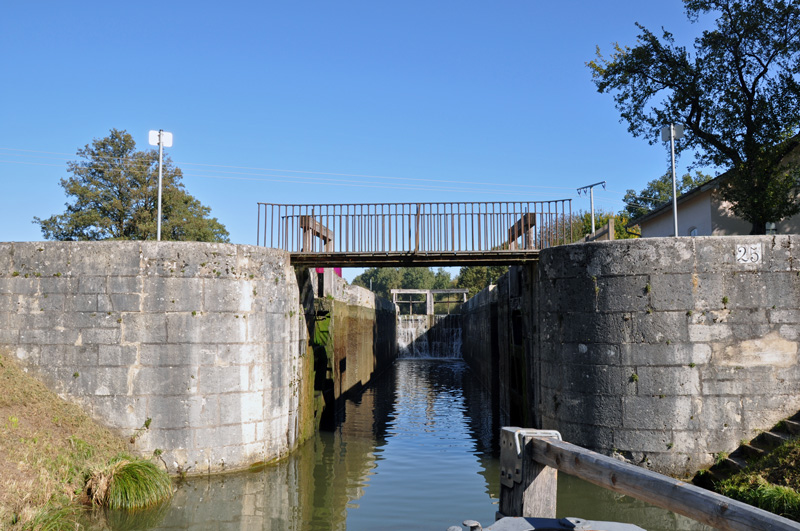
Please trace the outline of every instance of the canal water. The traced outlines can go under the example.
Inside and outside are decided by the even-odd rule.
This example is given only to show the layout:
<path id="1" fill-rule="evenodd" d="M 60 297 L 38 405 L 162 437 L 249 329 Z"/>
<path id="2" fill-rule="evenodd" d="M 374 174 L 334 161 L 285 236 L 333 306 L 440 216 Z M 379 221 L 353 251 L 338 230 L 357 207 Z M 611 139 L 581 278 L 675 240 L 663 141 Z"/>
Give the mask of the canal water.
<path id="1" fill-rule="evenodd" d="M 202 530 L 395 530 L 412 529 L 442 531 L 467 519 L 479 520 L 485 527 L 494 521 L 499 492 L 498 424 L 487 393 L 461 360 L 400 359 L 355 401 L 347 401 L 343 422 L 332 432 L 321 432 L 285 461 L 253 472 L 193 479 L 180 485 L 171 503 L 156 513 L 139 514 L 136 520 L 117 514 L 115 529 Z M 707 529 L 692 521 L 563 475 L 559 475 L 558 516 L 576 516 L 589 519 L 627 521 L 651 530 Z"/>

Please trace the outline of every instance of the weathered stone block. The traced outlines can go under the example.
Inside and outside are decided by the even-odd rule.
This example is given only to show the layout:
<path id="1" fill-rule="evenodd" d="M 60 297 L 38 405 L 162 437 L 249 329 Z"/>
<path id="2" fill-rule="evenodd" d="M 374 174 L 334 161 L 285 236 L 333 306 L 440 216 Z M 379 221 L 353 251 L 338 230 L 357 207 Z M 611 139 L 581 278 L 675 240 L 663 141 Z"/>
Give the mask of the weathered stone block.
<path id="1" fill-rule="evenodd" d="M 677 366 L 675 367 L 640 367 L 637 371 L 638 378 L 637 387 L 638 394 L 643 395 L 659 396 L 696 395 L 701 392 L 699 369 L 685 366 Z"/>
<path id="2" fill-rule="evenodd" d="M 191 393 L 193 388 L 196 387 L 197 369 L 193 367 L 179 366 L 172 367 L 140 367 L 133 378 L 133 394 L 140 395 L 185 396 Z"/>
<path id="3" fill-rule="evenodd" d="M 106 293 L 106 287 L 107 277 L 103 276 L 91 276 L 81 275 L 78 279 L 78 293 L 87 294 L 91 294 Z"/>
<path id="4" fill-rule="evenodd" d="M 586 395 L 581 396 L 580 395 L 563 395 L 563 400 L 552 401 L 554 407 L 558 402 L 558 411 L 562 418 L 569 418 L 579 423 L 614 428 L 622 426 L 622 399 L 620 395 L 614 396 Z"/>
<path id="5" fill-rule="evenodd" d="M 697 258 L 696 265 L 698 272 L 724 272 L 763 271 L 772 258 L 772 253 L 765 238 L 756 236 L 714 236 L 710 237 L 694 237 Z M 737 245 L 759 244 L 760 242 L 763 256 L 760 263 L 737 263 Z"/>
<path id="6" fill-rule="evenodd" d="M 56 277 L 49 276 L 51 277 L 43 277 L 39 279 L 40 289 L 41 293 L 51 294 L 55 293 L 66 294 L 73 294 L 77 292 L 78 284 L 78 279 L 64 276 Z"/>
<path id="7" fill-rule="evenodd" d="M 165 315 L 161 314 L 129 313 L 123 316 L 122 329 L 122 341 L 130 343 L 162 343 L 167 341 L 167 320 Z"/>
<path id="8" fill-rule="evenodd" d="M 699 365 L 707 362 L 711 354 L 711 350 L 708 345 L 702 344 L 664 342 L 654 344 L 640 343 L 621 345 L 622 364 L 628 366 L 683 366 L 691 364 Z"/>
<path id="9" fill-rule="evenodd" d="M 171 343 L 201 343 L 205 344 L 224 343 L 245 343 L 247 339 L 247 321 L 232 314 L 201 314 L 193 315 L 185 313 L 168 313 L 167 318 L 167 330 L 168 338 Z"/>
<path id="10" fill-rule="evenodd" d="M 705 325 L 694 325 L 690 324 L 688 327 L 689 341 L 693 343 L 706 343 L 724 340 L 730 338 L 733 334 L 731 326 L 726 324 L 718 323 L 719 324 Z"/>
<path id="11" fill-rule="evenodd" d="M 693 412 L 692 407 L 692 399 L 687 396 L 675 396 L 662 399 L 655 397 L 633 396 L 624 396 L 623 401 L 623 426 L 629 429 L 675 430 L 688 429 Z"/>
<path id="12" fill-rule="evenodd" d="M 566 396 L 579 395 L 610 395 L 619 397 L 631 392 L 628 382 L 629 375 L 624 368 L 615 366 L 593 365 L 564 365 L 559 368 L 564 372 L 563 387 Z"/>
<path id="13" fill-rule="evenodd" d="M 5 293 L 25 295 L 33 295 L 39 292 L 39 279 L 34 277 L 26 278 L 21 275 L 4 278 L 0 278 L 0 293 Z"/>
<path id="14" fill-rule="evenodd" d="M 168 460 L 171 456 L 184 468 L 187 463 L 187 459 L 181 459 L 180 456 L 187 454 L 181 450 L 194 448 L 194 442 L 195 430 L 190 428 L 185 428 L 169 429 L 166 428 L 162 429 L 152 429 L 144 431 L 141 437 L 137 439 L 136 447 L 157 449 L 170 449 L 165 453 Z"/>
<path id="15" fill-rule="evenodd" d="M 244 393 L 230 393 L 220 395 L 220 419 L 222 424 L 233 424 L 254 423 L 263 420 L 264 415 L 263 398 L 263 394 L 256 392 L 248 392 Z"/>
<path id="16" fill-rule="evenodd" d="M 85 367 L 84 372 L 90 371 L 94 373 L 96 381 L 92 384 L 92 388 L 86 388 L 85 394 L 93 394 L 99 396 L 120 396 L 128 394 L 128 385 L 129 367 L 96 367 L 91 369 Z"/>
<path id="17" fill-rule="evenodd" d="M 66 305 L 65 300 L 65 296 L 62 294 L 43 294 L 38 297 L 37 304 L 42 311 L 64 311 Z M 2 306 L 1 302 L 2 298 L 0 295 L 0 311 Z"/>
<path id="18" fill-rule="evenodd" d="M 13 255 L 11 268 L 21 274 L 39 275 L 45 277 L 49 277 L 60 272 L 62 274 L 66 272 L 69 253 L 70 244 L 65 242 L 42 242 L 40 243 L 21 243 L 13 245 Z"/>
<path id="19" fill-rule="evenodd" d="M 127 346 L 103 344 L 98 346 L 98 364 L 101 366 L 113 366 L 128 367 L 137 363 L 137 349 L 133 346 Z"/>
<path id="20" fill-rule="evenodd" d="M 775 324 L 800 324 L 800 308 L 796 308 L 794 309 L 772 309 L 768 310 L 769 322 Z"/>
<path id="21" fill-rule="evenodd" d="M 255 438 L 255 426 L 244 424 L 246 425 L 224 425 L 205 428 L 200 428 L 196 430 L 196 437 L 197 441 L 202 441 L 203 446 L 222 448 L 232 446 L 237 446 L 246 443 L 254 442 Z M 223 424 L 226 421 L 222 419 Z"/>
<path id="22" fill-rule="evenodd" d="M 93 370 L 97 365 L 98 361 L 98 346 L 81 346 L 52 344 L 50 345 L 40 345 L 39 358 L 45 360 L 45 363 L 54 367 L 63 367 L 83 370 L 82 368 L 86 367 Z"/>
<path id="23" fill-rule="evenodd" d="M 672 430 L 647 430 L 639 429 L 635 430 L 627 429 L 614 430 L 613 443 L 613 447 L 620 451 L 651 452 L 664 452 L 670 449 L 674 446 Z"/>
<path id="24" fill-rule="evenodd" d="M 143 284 L 144 296 L 142 302 L 142 310 L 148 312 L 187 312 L 203 310 L 203 279 L 195 278 L 168 278 L 156 277 L 144 279 Z"/>
<path id="25" fill-rule="evenodd" d="M 79 331 L 70 329 L 29 329 L 27 330 L 20 330 L 19 340 L 21 344 L 56 345 L 73 345 L 77 342 Z"/>
<path id="26" fill-rule="evenodd" d="M 107 292 L 111 294 L 141 294 L 143 291 L 143 283 L 144 277 L 138 276 L 109 276 L 107 280 Z"/>
<path id="27" fill-rule="evenodd" d="M 197 385 L 198 393 L 205 394 L 238 393 L 248 391 L 249 375 L 249 369 L 245 366 L 238 366 L 218 367 L 200 367 L 198 370 Z"/>
<path id="28" fill-rule="evenodd" d="M 136 429 L 141 428 L 147 416 L 146 411 L 147 398 L 123 395 L 115 396 L 97 396 L 92 399 L 94 416 L 103 419 L 103 424 L 111 428 L 122 430 L 124 435 L 129 436 L 133 435 Z"/>
<path id="29" fill-rule="evenodd" d="M 98 312 L 98 296 L 95 294 L 81 294 L 75 295 L 71 294 L 66 296 L 65 301 L 65 308 L 67 312 Z"/>
<path id="30" fill-rule="evenodd" d="M 143 344 L 139 346 L 140 363 L 144 366 L 162 367 L 175 366 L 197 367 L 203 365 L 212 365 L 216 364 L 216 346 L 210 346 L 199 344 L 186 344 L 156 343 L 154 344 Z"/>
<path id="31" fill-rule="evenodd" d="M 202 428 L 216 426 L 220 424 L 219 409 L 219 396 L 213 395 L 206 396 L 193 396 L 173 397 L 149 396 L 147 408 L 148 416 L 152 419 L 151 428 Z M 205 443 L 213 447 L 209 440 Z"/>
<path id="32" fill-rule="evenodd" d="M 741 425 L 742 419 L 742 405 L 739 397 L 725 396 L 701 396 L 703 397 L 692 397 L 692 414 L 695 419 L 699 421 L 701 429 L 711 431 L 725 429 L 732 429 Z"/>
<path id="33" fill-rule="evenodd" d="M 86 345 L 97 344 L 114 345 L 120 343 L 121 333 L 119 329 L 101 328 L 99 329 L 83 329 L 81 332 L 79 341 Z"/>
<path id="34" fill-rule="evenodd" d="M 254 292 L 256 282 L 237 280 L 205 280 L 204 305 L 205 311 L 216 312 L 238 312 L 242 313 L 251 311 L 253 306 Z"/>
<path id="35" fill-rule="evenodd" d="M 676 343 L 687 342 L 689 333 L 686 322 L 686 316 L 684 312 L 644 312 L 634 313 L 622 316 L 626 326 L 628 342 L 635 343 Z"/>

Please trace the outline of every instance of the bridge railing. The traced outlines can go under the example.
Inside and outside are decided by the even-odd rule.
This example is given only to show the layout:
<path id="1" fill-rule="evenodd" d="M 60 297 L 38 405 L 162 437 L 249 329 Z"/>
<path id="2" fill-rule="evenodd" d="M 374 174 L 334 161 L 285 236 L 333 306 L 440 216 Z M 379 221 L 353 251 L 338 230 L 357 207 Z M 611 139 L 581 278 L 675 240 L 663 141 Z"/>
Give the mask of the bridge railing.
<path id="1" fill-rule="evenodd" d="M 572 237 L 571 217 L 571 199 L 530 202 L 456 202 L 420 203 L 317 204 L 313 205 L 258 203 L 257 244 L 297 253 L 329 253 L 468 252 L 541 249 L 570 242 Z"/>

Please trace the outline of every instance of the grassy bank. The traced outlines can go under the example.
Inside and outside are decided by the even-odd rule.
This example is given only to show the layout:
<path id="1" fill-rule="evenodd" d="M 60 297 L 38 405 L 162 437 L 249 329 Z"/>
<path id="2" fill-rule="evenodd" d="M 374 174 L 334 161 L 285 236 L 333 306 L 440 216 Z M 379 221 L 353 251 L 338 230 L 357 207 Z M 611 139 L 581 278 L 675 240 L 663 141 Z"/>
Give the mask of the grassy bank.
<path id="1" fill-rule="evenodd" d="M 721 494 L 800 522 L 800 439 L 792 439 L 768 454 L 750 463 L 746 469 L 715 485 L 715 490 Z"/>
<path id="2" fill-rule="evenodd" d="M 129 472 L 132 461 L 134 469 L 144 462 L 124 457 L 125 442 L 106 429 L 96 424 L 77 406 L 64 401 L 21 368 L 8 353 L 0 352 L 0 472 L 0 529 L 31 529 L 48 528 L 45 524 L 50 521 L 67 523 L 81 513 L 80 504 L 91 500 L 100 505 L 110 505 L 109 499 L 94 489 L 86 496 L 87 480 L 111 484 L 114 472 Z M 171 492 L 168 479 L 165 488 L 163 472 L 155 468 L 155 481 L 159 485 L 161 498 Z M 155 467 L 144 465 L 151 472 Z M 57 525 L 49 529 L 62 529 Z"/>

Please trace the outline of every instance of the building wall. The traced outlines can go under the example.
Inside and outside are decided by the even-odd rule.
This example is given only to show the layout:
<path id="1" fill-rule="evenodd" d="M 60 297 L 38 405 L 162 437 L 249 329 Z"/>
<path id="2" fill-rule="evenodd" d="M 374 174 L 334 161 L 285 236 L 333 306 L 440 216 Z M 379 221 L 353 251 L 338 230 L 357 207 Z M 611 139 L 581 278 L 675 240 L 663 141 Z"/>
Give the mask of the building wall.
<path id="1" fill-rule="evenodd" d="M 180 470 L 193 474 L 225 471 L 283 457 L 313 431 L 313 412 L 302 406 L 312 384 L 306 353 L 307 343 L 306 326 L 299 304 L 298 286 L 286 252 L 240 245 L 164 242 L 40 242 L 0 244 L 0 345 L 62 395 L 77 402 L 96 419 L 133 442 L 131 450 L 147 456 L 160 449 L 171 473 Z"/>
<path id="2" fill-rule="evenodd" d="M 689 200 L 678 204 L 678 225 L 680 236 L 688 236 L 692 227 L 697 227 L 697 236 L 708 236 L 749 235 L 752 230 L 752 224 L 735 216 L 729 202 L 723 200 L 718 189 L 714 188 L 699 193 Z M 653 218 L 641 223 L 642 238 L 673 236 L 673 220 L 671 206 Z M 776 223 L 777 234 L 800 234 L 800 213 L 790 218 Z"/>
<path id="3" fill-rule="evenodd" d="M 680 236 L 689 236 L 691 228 L 697 228 L 697 236 L 711 235 L 714 228 L 712 221 L 712 214 L 711 191 L 707 191 L 698 194 L 690 199 L 678 204 L 678 230 Z M 674 225 L 672 208 L 671 206 L 659 215 L 641 225 L 642 237 L 661 237 L 672 236 L 674 232 Z"/>

